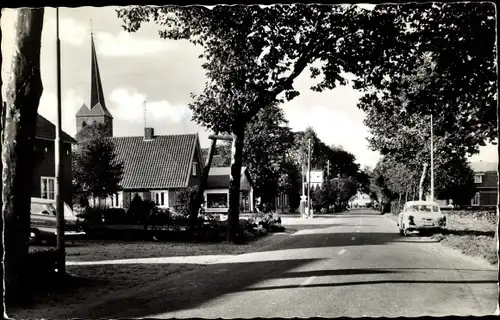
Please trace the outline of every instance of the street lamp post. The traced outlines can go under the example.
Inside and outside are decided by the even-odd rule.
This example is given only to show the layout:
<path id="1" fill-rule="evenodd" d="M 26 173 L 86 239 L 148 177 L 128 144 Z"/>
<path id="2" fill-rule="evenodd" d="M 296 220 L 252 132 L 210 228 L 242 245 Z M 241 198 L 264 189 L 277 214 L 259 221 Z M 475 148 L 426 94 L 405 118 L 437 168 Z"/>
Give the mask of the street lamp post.
<path id="1" fill-rule="evenodd" d="M 62 178 L 63 170 L 62 165 L 63 151 L 61 147 L 61 117 L 61 59 L 60 52 L 61 54 L 59 31 L 59 8 L 56 8 L 56 43 L 57 75 L 57 112 L 55 146 L 55 174 L 56 182 L 55 189 L 56 211 L 57 244 L 58 260 L 58 268 L 57 272 L 63 276 L 65 273 L 65 251 L 64 228 L 65 221 L 64 218 L 63 195 Z"/>
<path id="2" fill-rule="evenodd" d="M 434 201 L 434 152 L 433 133 L 433 116 L 431 112 L 430 121 L 430 127 L 431 136 L 430 147 L 431 167 L 431 201 Z"/>
<path id="3" fill-rule="evenodd" d="M 311 179 L 311 139 L 308 139 L 308 184 L 307 193 L 308 191 L 307 200 L 307 214 L 309 218 L 311 215 L 310 211 L 311 209 L 311 201 L 310 197 Z"/>

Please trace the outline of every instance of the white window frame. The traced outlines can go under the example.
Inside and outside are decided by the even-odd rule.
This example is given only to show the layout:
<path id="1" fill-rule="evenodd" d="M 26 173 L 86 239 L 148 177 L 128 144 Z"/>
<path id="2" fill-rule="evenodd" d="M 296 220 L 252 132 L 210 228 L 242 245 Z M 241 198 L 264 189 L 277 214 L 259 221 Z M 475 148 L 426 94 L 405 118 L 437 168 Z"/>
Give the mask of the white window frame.
<path id="1" fill-rule="evenodd" d="M 151 192 L 151 199 L 158 207 L 163 208 L 168 208 L 169 206 L 169 191 L 167 190 L 154 190 L 152 191 Z M 163 205 L 161 202 L 161 198 L 163 194 Z"/>
<path id="2" fill-rule="evenodd" d="M 471 201 L 471 205 L 474 206 L 479 206 L 480 204 L 480 192 L 476 192 L 472 200 Z"/>
<path id="3" fill-rule="evenodd" d="M 40 191 L 40 197 L 46 199 L 55 200 L 55 191 L 56 181 L 55 177 L 53 177 L 41 176 L 40 181 L 41 188 Z M 47 189 L 49 189 L 50 184 L 49 181 L 53 181 L 53 190 L 51 191 L 49 190 L 45 190 L 44 185 L 44 180 L 48 181 L 46 183 Z M 46 197 L 44 197 L 44 194 L 46 194 Z"/>
<path id="4" fill-rule="evenodd" d="M 198 164 L 197 162 L 193 162 L 192 165 L 192 176 L 197 176 L 197 170 Z"/>
<path id="5" fill-rule="evenodd" d="M 225 190 L 208 190 L 206 191 L 205 192 L 205 207 L 207 211 L 222 210 L 228 210 L 229 206 L 229 191 Z M 214 194 L 220 195 L 221 194 L 226 195 L 227 202 L 226 203 L 226 207 L 214 208 L 208 206 L 208 196 Z"/>
<path id="6" fill-rule="evenodd" d="M 483 175 L 481 174 L 475 174 L 474 177 L 474 183 L 479 184 L 481 184 L 483 181 Z"/>
<path id="7" fill-rule="evenodd" d="M 123 208 L 123 191 L 118 191 L 118 192 L 109 197 L 111 202 L 111 207 L 114 208 Z"/>

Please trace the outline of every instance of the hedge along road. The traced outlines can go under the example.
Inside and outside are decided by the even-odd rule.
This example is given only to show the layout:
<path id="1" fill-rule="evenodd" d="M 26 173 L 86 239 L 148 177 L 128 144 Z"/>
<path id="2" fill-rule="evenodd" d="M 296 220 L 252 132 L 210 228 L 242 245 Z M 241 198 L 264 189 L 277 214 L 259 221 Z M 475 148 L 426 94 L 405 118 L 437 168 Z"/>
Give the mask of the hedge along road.
<path id="1" fill-rule="evenodd" d="M 345 215 L 334 215 L 304 220 L 299 218 L 283 219 L 283 223 L 298 231 L 286 236 L 285 240 L 251 253 L 221 257 L 205 267 L 160 279 L 93 305 L 82 305 L 79 309 L 54 318 L 120 318 L 153 317 L 157 318 L 186 317 L 219 318 L 250 317 L 326 317 L 345 316 L 354 317 L 369 316 L 373 317 L 467 315 L 487 315 L 495 313 L 497 297 L 497 273 L 492 266 L 479 260 L 471 259 L 442 246 L 429 238 L 415 236 L 407 238 L 400 236 L 394 222 L 369 209 L 353 210 Z"/>

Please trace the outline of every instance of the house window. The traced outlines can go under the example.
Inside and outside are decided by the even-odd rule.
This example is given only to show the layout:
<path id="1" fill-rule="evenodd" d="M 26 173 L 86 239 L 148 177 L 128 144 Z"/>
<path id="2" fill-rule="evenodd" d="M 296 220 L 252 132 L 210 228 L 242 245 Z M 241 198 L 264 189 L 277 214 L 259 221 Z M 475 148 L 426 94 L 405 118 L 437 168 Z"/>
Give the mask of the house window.
<path id="1" fill-rule="evenodd" d="M 474 181 L 477 185 L 478 184 L 482 183 L 482 175 L 477 174 L 475 175 L 474 176 Z"/>
<path id="2" fill-rule="evenodd" d="M 46 199 L 54 200 L 55 198 L 55 178 L 53 177 L 41 177 L 41 198 Z"/>
<path id="3" fill-rule="evenodd" d="M 207 208 L 215 209 L 218 208 L 228 208 L 228 194 L 226 193 L 207 193 Z"/>
<path id="4" fill-rule="evenodd" d="M 115 194 L 110 197 L 111 203 L 111 207 L 118 208 L 122 208 L 123 206 L 123 192 L 119 191 L 121 192 L 119 192 Z"/>
<path id="5" fill-rule="evenodd" d="M 193 162 L 192 167 L 192 174 L 193 176 L 197 176 L 197 167 L 198 163 L 197 162 Z"/>
<path id="6" fill-rule="evenodd" d="M 157 206 L 162 207 L 168 207 L 168 191 L 152 191 L 151 194 L 151 199 Z"/>
<path id="7" fill-rule="evenodd" d="M 478 192 L 476 192 L 474 198 L 472 200 L 472 205 L 477 206 L 481 205 L 480 204 L 480 193 Z"/>

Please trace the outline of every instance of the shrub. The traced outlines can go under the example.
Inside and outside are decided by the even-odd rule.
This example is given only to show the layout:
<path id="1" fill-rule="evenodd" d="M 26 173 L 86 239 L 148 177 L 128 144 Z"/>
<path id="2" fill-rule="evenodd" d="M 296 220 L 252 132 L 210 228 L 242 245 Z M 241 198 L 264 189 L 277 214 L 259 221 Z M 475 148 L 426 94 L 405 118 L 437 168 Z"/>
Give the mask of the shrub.
<path id="1" fill-rule="evenodd" d="M 135 224 L 146 224 L 149 220 L 151 215 L 157 215 L 155 213 L 158 209 L 156 204 L 152 201 L 148 200 L 142 200 L 141 196 L 135 195 L 131 202 L 126 215 L 129 216 L 126 220 L 127 222 Z"/>
<path id="2" fill-rule="evenodd" d="M 174 207 L 175 212 L 186 217 L 189 217 L 192 211 L 196 197 L 198 188 L 197 186 L 192 186 L 185 189 L 178 193 Z"/>
<path id="3" fill-rule="evenodd" d="M 28 255 L 28 260 L 26 265 L 28 270 L 29 281 L 32 281 L 36 282 L 40 279 L 54 275 L 57 267 L 57 252 L 54 248 L 49 250 L 45 250 L 30 252 Z"/>
<path id="4" fill-rule="evenodd" d="M 276 213 L 265 213 L 262 212 L 258 213 L 254 213 L 251 218 L 252 223 L 256 224 L 257 225 L 261 225 L 265 228 L 269 230 L 273 225 L 281 225 L 281 217 Z"/>
<path id="5" fill-rule="evenodd" d="M 78 208 L 77 211 L 77 217 L 82 218 L 88 223 L 91 224 L 98 224 L 103 222 L 103 210 L 98 208 L 86 207 L 82 208 Z"/>
<path id="6" fill-rule="evenodd" d="M 130 223 L 129 218 L 127 215 L 125 210 L 120 208 L 105 208 L 107 209 L 102 209 L 102 215 L 105 223 L 112 224 L 126 224 Z"/>

